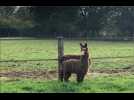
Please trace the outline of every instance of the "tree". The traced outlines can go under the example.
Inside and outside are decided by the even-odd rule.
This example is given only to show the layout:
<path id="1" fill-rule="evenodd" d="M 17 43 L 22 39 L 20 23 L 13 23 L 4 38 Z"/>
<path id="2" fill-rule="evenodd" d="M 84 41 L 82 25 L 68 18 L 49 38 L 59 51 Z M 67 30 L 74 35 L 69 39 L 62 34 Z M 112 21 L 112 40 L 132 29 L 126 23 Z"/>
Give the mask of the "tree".
<path id="1" fill-rule="evenodd" d="M 122 33 L 122 35 L 131 36 L 129 37 L 134 36 L 134 7 L 132 6 L 133 7 L 129 6 L 131 7 L 124 7 L 120 9 L 122 9 L 121 16 L 119 16 L 117 20 L 118 20 L 117 24 Z"/>
<path id="2" fill-rule="evenodd" d="M 66 6 L 38 6 L 40 7 L 36 6 L 35 8 L 35 6 L 31 8 L 31 12 L 33 16 L 33 20 L 37 23 L 37 26 L 35 27 L 39 27 L 39 29 L 45 32 L 52 32 L 50 33 L 57 32 L 61 33 L 64 32 L 71 32 L 76 31 L 76 29 L 75 24 L 77 19 L 78 13 L 77 11 L 79 7 L 75 6 L 68 6 L 70 7 Z M 51 35 L 53 35 L 52 33 Z"/>

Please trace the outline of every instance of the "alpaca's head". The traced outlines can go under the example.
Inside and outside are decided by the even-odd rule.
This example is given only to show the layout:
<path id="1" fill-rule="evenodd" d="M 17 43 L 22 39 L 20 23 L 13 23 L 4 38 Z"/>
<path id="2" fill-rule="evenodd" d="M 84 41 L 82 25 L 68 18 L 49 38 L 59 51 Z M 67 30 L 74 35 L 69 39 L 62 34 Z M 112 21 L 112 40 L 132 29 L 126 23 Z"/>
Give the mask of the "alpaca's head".
<path id="1" fill-rule="evenodd" d="M 81 42 L 80 44 L 81 50 L 81 54 L 84 55 L 88 54 L 88 50 L 87 43 L 82 44 Z"/>

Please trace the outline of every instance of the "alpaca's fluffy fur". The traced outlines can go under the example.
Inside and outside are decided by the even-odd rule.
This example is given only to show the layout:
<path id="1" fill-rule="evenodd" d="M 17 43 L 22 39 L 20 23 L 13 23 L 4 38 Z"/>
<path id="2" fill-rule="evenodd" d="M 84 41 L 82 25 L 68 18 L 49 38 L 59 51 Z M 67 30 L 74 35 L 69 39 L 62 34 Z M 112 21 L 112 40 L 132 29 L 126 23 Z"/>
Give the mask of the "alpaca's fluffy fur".
<path id="1" fill-rule="evenodd" d="M 71 59 L 80 59 L 80 55 L 65 55 L 62 57 L 62 61 L 68 60 Z"/>
<path id="2" fill-rule="evenodd" d="M 80 55 L 65 55 L 61 58 L 61 62 L 72 59 L 80 60 Z M 91 66 L 91 58 L 89 58 L 89 63 Z"/>
<path id="3" fill-rule="evenodd" d="M 75 73 L 77 76 L 77 82 L 82 82 L 84 78 L 84 77 L 86 74 L 88 70 L 89 65 L 88 52 L 87 50 L 86 53 L 85 55 L 80 55 L 79 57 L 79 55 L 74 57 L 73 55 L 71 60 L 70 58 L 69 60 L 69 56 L 67 56 L 66 55 L 66 60 L 65 58 L 62 62 L 62 66 L 60 70 L 60 77 L 61 81 L 66 80 L 64 81 L 68 81 L 68 80 L 72 73 Z M 85 48 L 87 49 L 87 47 Z M 68 57 L 68 60 L 67 58 Z M 74 59 L 75 58 L 77 59 Z"/>

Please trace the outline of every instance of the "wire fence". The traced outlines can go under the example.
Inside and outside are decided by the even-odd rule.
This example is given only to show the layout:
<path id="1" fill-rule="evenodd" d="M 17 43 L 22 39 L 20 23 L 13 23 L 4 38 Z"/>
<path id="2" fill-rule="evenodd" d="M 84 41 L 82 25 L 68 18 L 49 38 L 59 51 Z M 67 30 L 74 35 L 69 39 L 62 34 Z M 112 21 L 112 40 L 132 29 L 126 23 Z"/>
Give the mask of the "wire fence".
<path id="1" fill-rule="evenodd" d="M 9 67 L 15 64 L 17 64 L 14 66 L 30 66 L 32 65 L 37 66 L 45 66 L 45 68 L 49 68 L 49 66 L 55 66 L 51 68 L 55 68 L 58 66 L 57 47 L 56 37 L 54 40 L 56 40 L 49 44 L 45 43 L 49 41 L 45 41 L 44 41 L 45 39 L 43 38 L 1 38 L 0 41 L 0 55 L 1 53 L 0 60 L 0 66 L 9 66 Z M 132 65 L 134 65 L 134 55 L 131 55 L 127 56 L 111 56 L 91 57 L 92 61 L 92 65 L 93 67 L 96 66 L 98 67 L 102 66 L 122 66 L 126 67 Z M 72 39 L 74 38 L 69 38 L 68 41 L 71 39 L 72 40 L 86 40 L 83 38 L 78 38 Z M 69 51 L 66 51 L 71 53 L 70 51 L 74 52 L 75 52 L 76 49 L 71 47 L 72 45 L 71 46 L 67 45 L 71 48 Z M 31 53 L 33 49 L 38 51 L 34 54 Z M 42 55 L 46 56 L 48 51 L 50 51 L 48 57 L 42 57 L 44 56 Z M 53 53 L 54 57 L 49 57 L 49 55 L 51 56 L 51 53 Z M 49 40 L 50 41 L 52 40 L 50 37 L 50 40 L 47 37 L 47 40 Z M 27 58 L 33 55 L 33 58 Z M 25 49 L 24 51 L 22 52 L 22 49 Z M 21 53 L 24 53 L 24 54 L 20 55 Z M 41 51 L 44 49 L 44 52 Z M 30 65 L 30 62 L 32 62 L 31 65 Z M 66 42 L 65 40 L 65 44 L 66 46 Z M 28 53 L 29 54 L 25 54 L 26 51 L 26 53 Z M 41 56 L 42 58 L 38 57 Z M 23 42 L 24 40 L 26 42 Z M 80 46 L 76 47 L 79 48 L 79 47 Z M 48 47 L 48 49 L 45 48 Z M 32 48 L 32 49 L 28 49 L 30 48 Z M 78 48 L 77 52 L 79 50 Z M 55 51 L 54 54 L 53 51 L 54 51 Z M 32 46 L 30 45 L 33 44 Z M 90 38 L 89 40 L 91 40 Z M 23 41 L 21 41 L 22 39 Z M 41 43 L 40 41 L 41 39 Z M 75 46 L 74 44 L 73 46 Z M 28 48 L 26 49 L 24 48 Z M 11 57 L 10 55 L 11 53 Z M 20 56 L 18 56 L 19 54 Z M 36 55 L 37 57 L 36 59 Z M 42 68 L 44 67 L 40 67 Z M 24 46 L 25 45 L 27 46 Z M 46 47 L 43 47 L 44 46 Z M 53 46 L 55 47 L 52 47 Z M 20 50 L 17 50 L 18 49 Z M 17 59 L 14 59 L 15 58 Z"/>
<path id="2" fill-rule="evenodd" d="M 87 40 L 85 39 L 90 40 L 114 40 L 112 41 L 116 40 L 120 40 L 124 41 L 127 40 L 125 41 L 130 40 L 134 40 L 134 36 L 88 36 L 84 37 L 80 36 L 74 36 L 68 35 L 70 36 L 65 36 L 64 39 L 71 40 Z M 37 40 L 52 39 L 57 39 L 55 38 L 59 36 L 57 35 L 53 36 L 55 37 L 43 37 L 45 36 L 41 37 L 42 36 L 38 37 L 9 37 L 11 36 L 5 37 L 0 37 L 0 40 Z M 72 34 L 74 33 L 69 33 Z M 62 35 L 64 36 L 63 33 Z"/>
<path id="3" fill-rule="evenodd" d="M 57 61 L 59 59 L 54 58 L 56 59 L 31 59 L 17 60 L 0 60 L 0 62 L 20 62 L 33 61 Z M 120 56 L 116 57 L 93 57 L 90 59 L 102 59 L 100 60 L 104 59 L 108 59 L 121 58 L 134 58 L 134 56 Z M 134 62 L 133 60 L 132 62 Z M 109 63 L 110 63 L 110 62 L 109 61 Z"/>
<path id="4" fill-rule="evenodd" d="M 0 77 L 11 77 L 28 78 L 37 79 L 35 78 L 44 79 L 48 79 L 50 80 L 57 79 L 58 75 L 59 75 L 58 70 L 58 63 L 59 65 L 58 58 L 58 42 L 56 38 L 52 39 L 53 38 L 0 38 Z M 134 48 L 133 43 L 129 44 L 130 49 L 128 47 L 129 52 L 125 53 L 126 55 L 119 55 L 120 50 L 124 50 L 120 52 L 126 52 L 127 49 L 121 48 L 115 48 L 119 46 L 116 45 L 112 53 L 112 48 L 110 48 L 109 44 L 105 44 L 104 42 L 100 43 L 95 41 L 99 39 L 76 38 L 65 38 L 64 41 L 64 54 L 80 54 L 80 50 L 79 43 L 85 41 L 89 42 L 89 47 L 91 48 L 89 52 L 91 61 L 90 72 L 92 71 L 93 73 L 95 72 L 113 74 L 113 73 L 128 72 L 133 73 L 134 71 L 134 52 L 133 54 Z M 90 42 L 90 40 L 95 40 L 94 42 Z M 103 43 L 106 45 L 106 47 L 103 47 Z M 115 45 L 110 43 L 110 44 L 114 46 Z M 96 53 L 98 53 L 97 55 L 96 57 Z M 128 54 L 127 53 L 131 52 Z"/>

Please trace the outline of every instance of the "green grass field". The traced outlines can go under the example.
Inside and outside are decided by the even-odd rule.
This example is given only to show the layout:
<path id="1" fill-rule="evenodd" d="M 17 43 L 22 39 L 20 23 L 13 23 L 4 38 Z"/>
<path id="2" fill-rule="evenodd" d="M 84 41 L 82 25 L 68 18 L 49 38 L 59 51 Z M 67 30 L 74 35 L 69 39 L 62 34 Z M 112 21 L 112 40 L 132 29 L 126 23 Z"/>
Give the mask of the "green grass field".
<path id="1" fill-rule="evenodd" d="M 108 76 L 110 77 L 106 76 L 98 77 L 87 79 L 81 84 L 75 83 L 77 82 L 72 81 L 68 83 L 62 83 L 56 80 L 40 80 L 24 79 L 20 79 L 4 80 L 2 81 L 1 92 L 4 93 L 6 92 L 11 93 L 43 93 L 41 92 L 50 93 L 61 93 L 65 92 L 86 93 L 105 93 L 113 93 L 122 92 L 133 93 L 134 91 L 134 75 L 129 75 L 125 76 L 118 76 L 114 77 Z"/>
<path id="2" fill-rule="evenodd" d="M 98 74 L 98 76 L 90 75 L 86 77 L 85 81 L 81 84 L 77 84 L 74 79 L 71 79 L 71 82 L 67 83 L 63 83 L 59 82 L 56 80 L 48 80 L 39 78 L 33 79 L 35 78 L 9 77 L 1 77 L 0 82 L 1 80 L 0 92 L 134 92 L 134 79 L 133 81 L 134 74 L 133 70 L 134 66 L 134 41 L 118 41 L 114 42 L 108 41 L 88 41 L 89 52 L 92 59 L 92 69 L 97 70 L 113 70 L 120 69 L 131 68 L 131 69 L 130 73 L 129 71 L 124 74 L 114 75 L 115 74 L 108 75 Z M 57 69 L 57 61 L 46 61 L 40 60 L 39 62 L 38 59 L 53 59 L 57 58 L 57 40 L 47 39 L 43 39 L 45 40 L 0 40 L 0 51 L 1 49 L 0 55 L 1 61 L 6 60 L 4 61 L 11 60 L 36 60 L 38 61 L 26 61 L 4 62 L 0 62 L 0 73 L 15 72 L 20 71 L 32 71 L 38 69 L 38 70 L 53 69 Z M 80 54 L 80 48 L 79 43 L 83 41 L 81 40 L 65 40 L 64 43 L 64 53 L 67 54 Z"/>

